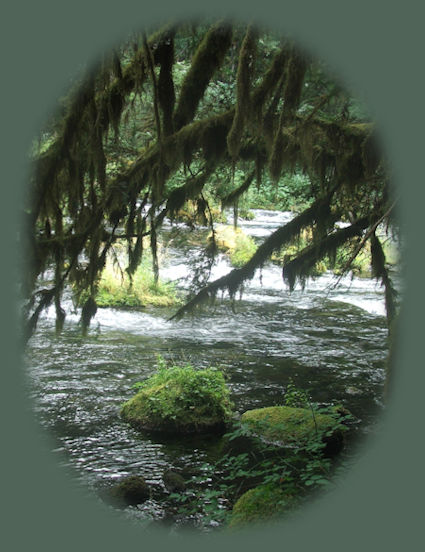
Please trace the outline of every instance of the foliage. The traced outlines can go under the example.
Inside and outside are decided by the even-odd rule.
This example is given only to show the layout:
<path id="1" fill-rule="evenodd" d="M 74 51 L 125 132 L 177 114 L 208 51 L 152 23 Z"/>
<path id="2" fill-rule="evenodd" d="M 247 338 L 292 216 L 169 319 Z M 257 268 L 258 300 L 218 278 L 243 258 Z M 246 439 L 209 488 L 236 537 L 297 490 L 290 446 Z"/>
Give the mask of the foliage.
<path id="1" fill-rule="evenodd" d="M 101 275 L 97 288 L 95 300 L 98 307 L 127 308 L 143 308 L 148 306 L 161 307 L 166 307 L 178 305 L 180 301 L 174 286 L 171 282 L 155 281 L 154 275 L 146 259 L 145 259 L 130 280 L 128 273 L 123 271 L 118 265 L 115 265 L 111 262 L 107 263 Z M 80 297 L 76 297 L 77 304 L 84 304 L 88 297 L 87 293 L 83 293 Z"/>
<path id="2" fill-rule="evenodd" d="M 307 391 L 303 389 L 297 387 L 291 378 L 290 378 L 286 387 L 284 398 L 284 403 L 286 407 L 306 408 L 310 406 L 311 400 Z"/>
<path id="3" fill-rule="evenodd" d="M 252 208 L 259 208 L 273 210 L 291 210 L 298 211 L 310 205 L 312 198 L 312 185 L 307 175 L 297 171 L 293 174 L 288 174 L 281 177 L 277 183 L 273 183 L 269 178 L 264 177 L 261 189 L 255 188 L 250 188 L 243 200 L 242 205 Z"/>
<path id="4" fill-rule="evenodd" d="M 285 394 L 285 406 L 291 410 L 295 410 L 294 405 L 310 408 L 316 419 L 326 418 L 327 424 L 317 424 L 313 430 L 293 441 L 289 447 L 271 442 L 267 442 L 254 436 L 246 424 L 234 422 L 232 430 L 224 436 L 228 445 L 228 451 L 215 464 L 203 464 L 202 475 L 193 478 L 184 493 L 174 493 L 170 495 L 182 513 L 202 516 L 203 523 L 207 525 L 212 521 L 235 528 L 254 521 L 270 521 L 296 508 L 313 492 L 329 487 L 332 483 L 332 476 L 338 470 L 341 474 L 345 465 L 337 464 L 333 456 L 326 454 L 326 438 L 330 435 L 345 430 L 352 416 L 340 406 L 321 407 L 311 401 L 307 391 L 298 388 L 290 381 Z"/>
<path id="5" fill-rule="evenodd" d="M 160 357 L 158 372 L 135 386 L 138 390 L 137 394 L 123 405 L 121 412 L 122 417 L 134 425 L 147 429 L 171 431 L 176 431 L 187 433 L 217 429 L 230 419 L 232 406 L 223 373 L 214 368 L 199 370 L 194 369 L 191 365 L 181 366 L 167 366 Z"/>
<path id="6" fill-rule="evenodd" d="M 232 266 L 237 267 L 243 266 L 252 256 L 256 250 L 256 245 L 252 237 L 247 235 L 239 228 L 235 228 L 231 226 L 221 226 L 215 229 L 215 242 L 218 250 L 226 253 L 229 257 Z"/>

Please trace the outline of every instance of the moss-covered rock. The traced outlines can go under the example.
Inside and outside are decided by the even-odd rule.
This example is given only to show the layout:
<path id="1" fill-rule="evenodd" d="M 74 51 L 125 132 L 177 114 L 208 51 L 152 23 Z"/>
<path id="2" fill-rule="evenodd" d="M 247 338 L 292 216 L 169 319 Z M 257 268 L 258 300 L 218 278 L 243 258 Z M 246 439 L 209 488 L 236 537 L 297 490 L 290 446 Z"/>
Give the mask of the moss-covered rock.
<path id="1" fill-rule="evenodd" d="M 108 502 L 117 507 L 124 507 L 128 505 L 136 505 L 145 502 L 150 496 L 150 488 L 143 477 L 134 475 L 123 478 L 121 481 L 111 488 L 107 494 L 106 498 Z"/>
<path id="2" fill-rule="evenodd" d="M 240 497 L 234 505 L 231 514 L 228 526 L 230 529 L 242 528 L 248 525 L 267 522 L 276 521 L 286 512 L 293 507 L 295 502 L 293 496 L 286 492 L 281 488 L 267 485 L 261 485 L 246 492 Z"/>
<path id="3" fill-rule="evenodd" d="M 342 447 L 344 426 L 339 423 L 339 415 L 335 411 L 335 415 L 318 413 L 306 408 L 297 408 L 286 406 L 277 406 L 246 411 L 241 418 L 241 423 L 256 435 L 267 441 L 279 443 L 285 446 L 304 446 L 319 436 L 327 445 L 327 452 L 336 453 Z"/>
<path id="4" fill-rule="evenodd" d="M 181 367 L 174 366 L 167 368 L 162 366 L 158 372 L 140 384 L 138 393 L 123 405 L 120 416 L 135 427 L 144 430 L 158 431 L 170 433 L 194 433 L 223 431 L 231 415 L 232 404 L 229 397 L 229 390 L 226 385 L 223 374 L 219 371 L 213 368 L 202 370 L 197 370 L 190 366 Z"/>

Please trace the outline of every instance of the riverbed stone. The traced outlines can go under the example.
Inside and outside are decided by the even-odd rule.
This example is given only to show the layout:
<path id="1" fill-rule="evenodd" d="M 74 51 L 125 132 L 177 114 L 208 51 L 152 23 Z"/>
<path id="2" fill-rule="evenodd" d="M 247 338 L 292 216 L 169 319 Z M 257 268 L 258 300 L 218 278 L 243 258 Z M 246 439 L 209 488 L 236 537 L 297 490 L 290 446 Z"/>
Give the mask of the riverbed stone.
<path id="1" fill-rule="evenodd" d="M 108 494 L 111 502 L 116 506 L 120 506 L 124 507 L 128 505 L 136 505 L 144 502 L 150 498 L 150 487 L 142 476 L 133 475 L 124 478 L 115 485 L 111 487 Z"/>
<path id="2" fill-rule="evenodd" d="M 246 411 L 241 417 L 241 424 L 254 435 L 268 442 L 284 446 L 304 446 L 319 433 L 326 445 L 324 450 L 325 454 L 333 455 L 340 451 L 343 445 L 344 426 L 338 422 L 340 414 L 335 410 L 335 415 L 314 412 L 310 409 L 284 406 L 275 406 Z"/>
<path id="3" fill-rule="evenodd" d="M 164 485 L 168 491 L 172 493 L 177 492 L 183 492 L 186 488 L 186 484 L 184 478 L 178 473 L 170 469 L 163 472 L 162 478 Z"/>

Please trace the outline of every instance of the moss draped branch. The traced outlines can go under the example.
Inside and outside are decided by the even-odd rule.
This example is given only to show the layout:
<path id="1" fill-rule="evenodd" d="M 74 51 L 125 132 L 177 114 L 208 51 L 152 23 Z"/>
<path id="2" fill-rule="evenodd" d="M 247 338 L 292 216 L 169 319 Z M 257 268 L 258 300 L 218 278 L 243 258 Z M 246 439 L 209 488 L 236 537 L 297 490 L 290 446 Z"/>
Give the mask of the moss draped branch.
<path id="1" fill-rule="evenodd" d="M 173 217 L 188 199 L 197 200 L 199 206 L 207 205 L 203 192 L 215 173 L 217 179 L 223 167 L 241 165 L 247 174 L 241 185 L 223 197 L 223 205 L 234 204 L 251 186 L 257 173 L 257 185 L 262 188 L 261 175 L 269 160 L 269 174 L 277 183 L 281 174 L 296 168 L 309 174 L 315 186 L 313 204 L 290 223 L 270 236 L 245 266 L 208 285 L 188 305 L 195 306 L 221 289 L 233 295 L 276 250 L 296 237 L 303 228 L 314 227 L 314 243 L 311 250 L 300 253 L 298 262 L 284 268 L 287 274 L 301 275 L 305 267 L 324 250 L 331 249 L 344 234 L 329 233 L 333 218 L 342 212 L 359 222 L 374 215 L 372 204 L 386 195 L 386 179 L 381 157 L 376 147 L 372 125 L 319 114 L 335 91 L 325 94 L 302 111 L 304 83 L 310 61 L 289 43 L 275 43 L 260 74 L 260 56 L 255 55 L 265 44 L 254 27 L 249 26 L 240 47 L 232 24 L 220 21 L 207 28 L 199 45 L 191 47 L 191 57 L 187 56 L 184 75 L 175 70 L 180 60 L 176 49 L 185 32 L 184 26 L 168 25 L 147 39 L 131 53 L 126 49 L 116 51 L 95 68 L 91 68 L 67 103 L 66 113 L 51 135 L 51 145 L 35 160 L 24 240 L 29 261 L 23 282 L 27 308 L 28 329 L 34 328 L 40 312 L 53 301 L 55 305 L 59 330 L 63 322 L 61 295 L 67 282 L 89 292 L 90 299 L 83 308 L 82 321 L 85 328 L 96 309 L 94 298 L 97 284 L 109 250 L 117 239 L 127 239 L 128 271 L 131 278 L 142 258 L 144 237 L 149 235 L 155 263 L 157 233 L 165 217 Z M 53 269 L 54 281 L 51 290 L 38 290 L 37 277 L 50 265 Z M 209 100 L 224 83 L 232 101 L 207 108 Z M 129 124 L 133 126 L 137 141 L 125 143 Z M 379 246 L 374 242 L 375 265 L 380 266 Z M 157 132 L 149 133 L 154 113 Z M 374 193 L 374 202 L 368 201 L 366 193 Z M 386 278 L 382 268 L 379 272 L 382 282 Z M 182 185 L 179 179 L 183 173 L 186 179 Z M 231 75 L 237 62 L 236 76 Z M 191 309 L 183 307 L 181 315 Z"/>
<path id="2" fill-rule="evenodd" d="M 268 237 L 258 248 L 250 260 L 241 267 L 234 269 L 226 275 L 210 283 L 186 304 L 181 307 L 171 319 L 178 319 L 186 314 L 191 312 L 198 306 L 205 302 L 214 298 L 219 290 L 226 290 L 232 298 L 241 287 L 244 282 L 253 278 L 257 269 L 261 267 L 270 257 L 273 252 L 278 250 L 284 245 L 290 242 L 299 235 L 302 229 L 312 224 L 317 220 L 318 214 L 325 204 L 329 204 L 333 191 L 324 197 L 319 199 L 309 208 L 293 219 L 285 225 L 279 228 Z"/>

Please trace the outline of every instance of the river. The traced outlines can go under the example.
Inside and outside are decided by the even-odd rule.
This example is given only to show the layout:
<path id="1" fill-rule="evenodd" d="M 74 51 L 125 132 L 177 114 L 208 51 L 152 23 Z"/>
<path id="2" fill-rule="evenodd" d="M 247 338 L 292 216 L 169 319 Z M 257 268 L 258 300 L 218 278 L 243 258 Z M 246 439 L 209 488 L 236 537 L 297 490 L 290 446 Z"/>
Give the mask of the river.
<path id="1" fill-rule="evenodd" d="M 227 300 L 218 301 L 215 307 L 179 321 L 166 321 L 174 311 L 161 309 L 138 312 L 99 309 L 87 336 L 81 337 L 77 313 L 72 313 L 69 303 L 64 332 L 55 337 L 53 309 L 48 311 L 40 319 L 36 334 L 31 338 L 26 353 L 29 389 L 38 421 L 55 440 L 58 462 L 75 470 L 79 483 L 95 492 L 126 475 L 142 475 L 151 485 L 162 486 L 162 472 L 168 468 L 183 469 L 189 465 L 193 470 L 215 459 L 217 438 L 207 438 L 162 440 L 137 432 L 119 418 L 119 406 L 135 393 L 131 386 L 154 372 L 158 354 L 177 363 L 189 361 L 196 367 L 218 366 L 225 370 L 236 410 L 240 412 L 253 408 L 281 404 L 290 377 L 299 388 L 308 389 L 313 400 L 325 404 L 337 401 L 349 409 L 357 419 L 361 433 L 371 432 L 380 413 L 387 351 L 387 335 L 382 288 L 371 279 L 345 277 L 337 288 L 332 288 L 336 278 L 329 273 L 310 281 L 304 290 L 297 288 L 290 294 L 283 282 L 280 268 L 270 263 L 247 285 L 241 300 L 236 302 L 234 312 Z M 241 221 L 240 226 L 259 241 L 292 217 L 288 212 L 255 211 L 253 221 Z M 167 262 L 161 271 L 162 277 L 182 282 L 187 274 L 187 261 L 193 251 L 169 248 Z M 143 506 L 127 508 L 123 514 L 139 523 L 163 518 L 168 506 L 159 500 L 149 500 Z M 220 256 L 212 272 L 212 279 L 220 276 L 230 269 L 226 257 Z"/>

